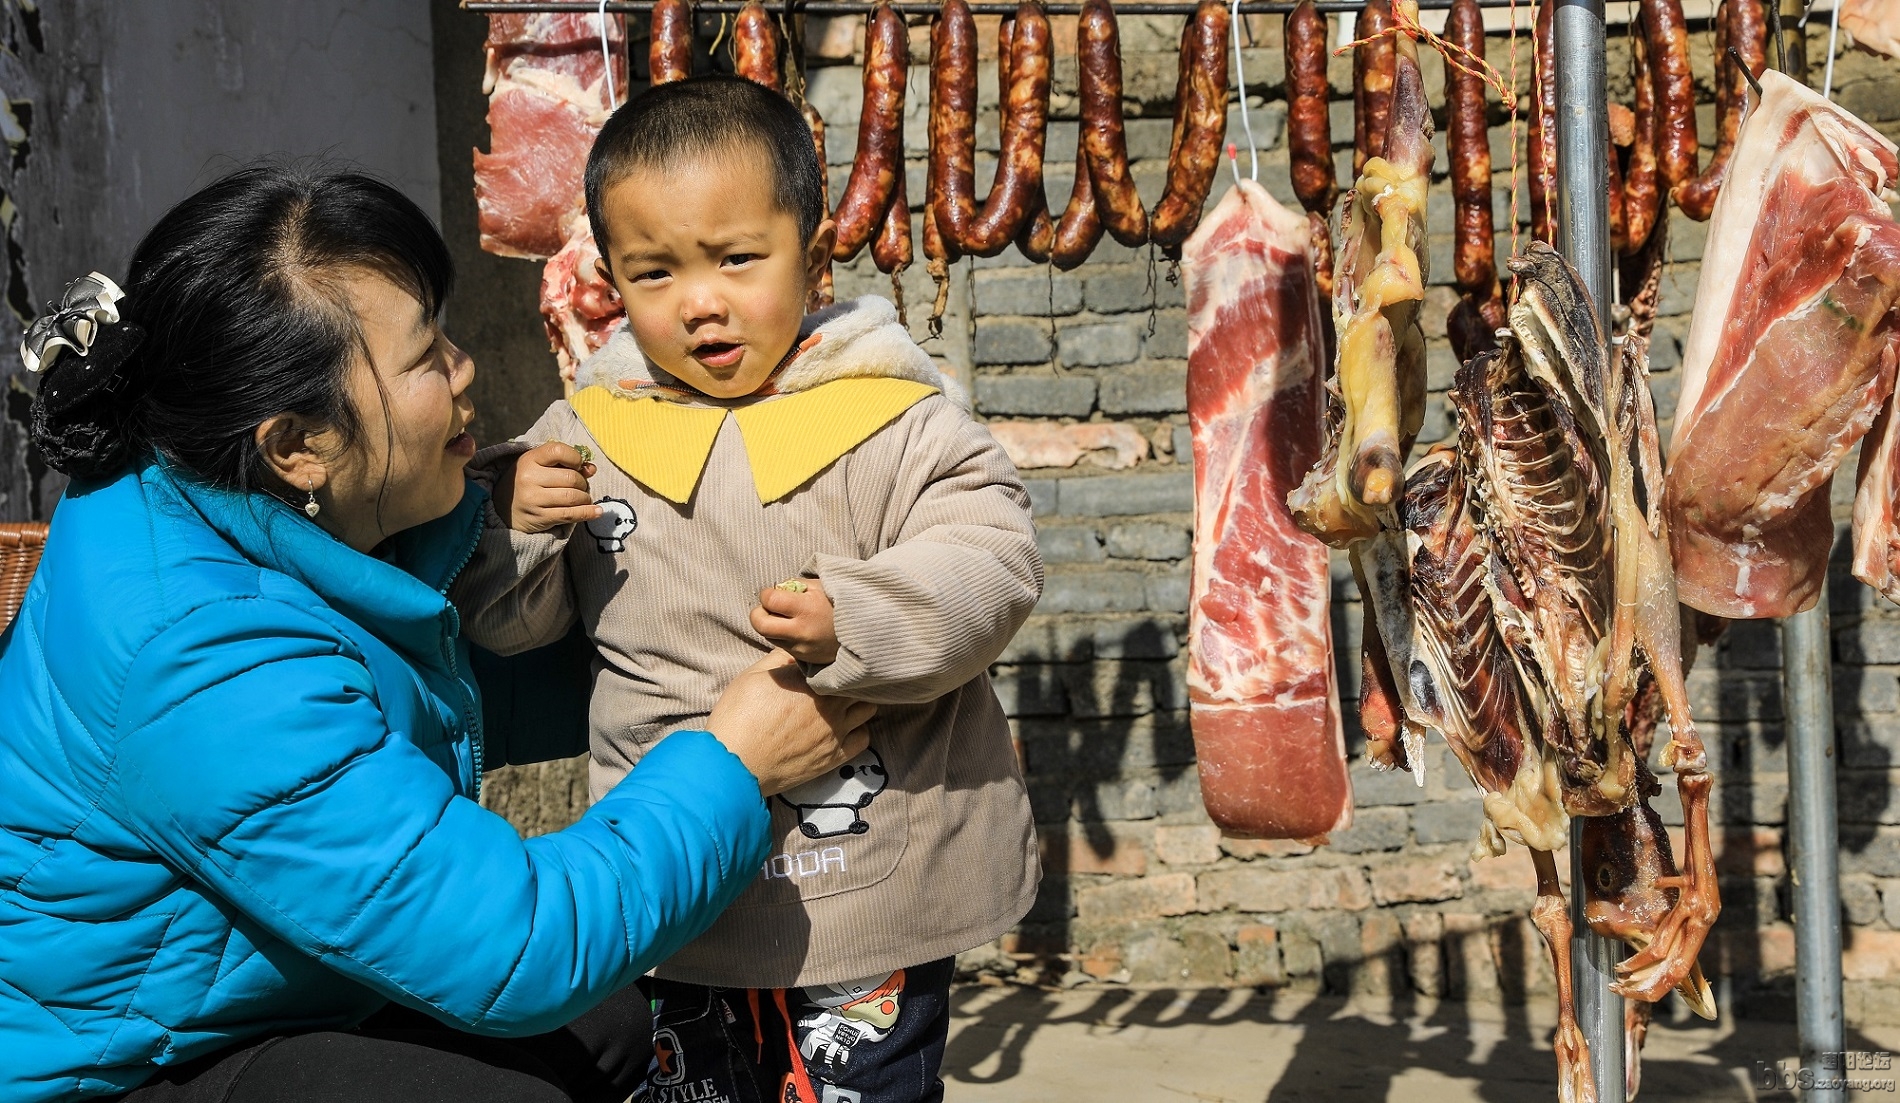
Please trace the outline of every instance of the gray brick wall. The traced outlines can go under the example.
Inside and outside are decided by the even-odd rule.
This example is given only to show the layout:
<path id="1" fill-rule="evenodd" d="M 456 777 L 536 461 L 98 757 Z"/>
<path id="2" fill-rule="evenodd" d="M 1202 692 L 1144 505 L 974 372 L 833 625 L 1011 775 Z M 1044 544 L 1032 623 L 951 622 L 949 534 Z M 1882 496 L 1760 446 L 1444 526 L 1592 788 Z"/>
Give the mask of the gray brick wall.
<path id="1" fill-rule="evenodd" d="M 1526 919 L 1535 881 L 1524 851 L 1473 864 L 1468 857 L 1481 812 L 1476 793 L 1448 751 L 1432 750 L 1425 785 L 1365 768 L 1355 721 L 1360 608 L 1344 562 L 1333 563 L 1334 629 L 1357 808 L 1355 824 L 1324 846 L 1222 839 L 1202 811 L 1185 706 L 1185 636 L 1192 495 L 1185 408 L 1186 327 L 1180 287 L 1159 258 L 1106 241 L 1089 263 L 1069 274 L 1029 265 L 1013 251 L 956 266 L 943 336 L 924 345 L 971 386 L 980 416 L 1055 436 L 1110 422 L 1134 429 L 1149 447 L 1133 466 L 1111 470 L 1086 446 L 1070 467 L 1026 470 L 1050 575 L 1042 604 L 992 672 L 1021 745 L 1048 870 L 1035 910 L 1001 944 L 967 956 L 969 968 L 1072 983 L 1289 987 L 1361 994 L 1454 996 L 1480 1002 L 1545 997 L 1553 988 L 1541 941 Z M 1726 907 L 1702 960 L 1741 1014 L 1788 1014 L 1793 966 L 1782 836 L 1787 791 L 1775 625 L 1740 624 L 1702 658 L 1690 678 L 1695 708 L 1719 776 L 1714 808 Z M 1841 574 L 1832 590 L 1841 769 L 1841 849 L 1850 1021 L 1900 1023 L 1900 612 Z M 1124 19 L 1134 173 L 1146 196 L 1157 195 L 1166 151 L 1178 19 Z M 1278 17 L 1251 20 L 1247 64 L 1262 183 L 1289 205 Z M 1674 411 L 1679 357 L 1706 227 L 1671 217 L 1672 258 L 1651 364 L 1659 410 Z M 1850 53 L 1836 64 L 1838 99 L 1900 136 L 1900 74 L 1888 63 Z M 813 72 L 810 93 L 830 124 L 834 195 L 854 147 L 858 69 L 841 64 Z M 1451 288 L 1434 286 L 1425 310 L 1432 394 L 1424 441 L 1448 430 L 1442 393 L 1456 367 L 1443 335 Z M 1073 57 L 1059 58 L 1047 190 L 1060 203 L 1071 185 Z M 1449 281 L 1450 202 L 1441 142 L 1429 216 L 1434 279 Z M 1500 260 L 1509 251 L 1509 133 L 1494 126 Z M 910 195 L 922 197 L 922 68 L 910 87 Z M 531 780 L 499 777 L 491 791 L 499 805 L 560 784 L 555 767 Z M 840 295 L 891 290 L 865 259 L 837 272 Z M 1350 140 L 1349 61 L 1334 59 L 1335 137 Z M 919 268 L 902 281 L 918 337 L 933 288 Z M 985 66 L 979 140 L 994 158 L 995 78 Z M 1627 55 L 1612 41 L 1612 92 L 1627 99 Z M 1442 65 L 1429 53 L 1423 63 L 1433 103 L 1442 103 Z M 1657 804 L 1672 826 L 1681 818 L 1671 786 Z M 1696 35 L 1698 73 L 1710 71 L 1705 35 Z M 1491 38 L 1492 63 L 1507 67 L 1505 39 Z M 1071 21 L 1058 21 L 1057 43 L 1072 43 Z"/>

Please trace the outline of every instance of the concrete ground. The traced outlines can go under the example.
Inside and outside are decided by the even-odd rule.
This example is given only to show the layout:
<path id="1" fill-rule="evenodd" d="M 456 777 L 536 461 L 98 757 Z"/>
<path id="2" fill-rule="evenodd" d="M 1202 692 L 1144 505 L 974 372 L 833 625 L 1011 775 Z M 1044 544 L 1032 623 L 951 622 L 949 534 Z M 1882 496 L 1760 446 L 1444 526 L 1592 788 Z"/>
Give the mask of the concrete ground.
<path id="1" fill-rule="evenodd" d="M 1417 1005 L 1382 1011 L 1327 998 L 1234 991 L 1052 990 L 971 986 L 957 991 L 944 1072 L 949 1103 L 1361 1103 L 1542 1103 L 1555 1099 L 1555 1066 L 1548 1040 L 1554 1014 L 1544 1007 L 1467 1010 L 1454 1004 Z M 1682 1022 L 1670 1017 L 1668 1003 L 1649 1034 L 1643 1065 L 1642 1099 L 1662 1101 L 1793 1101 L 1791 1091 L 1760 1088 L 1763 1060 L 1793 1066 L 1796 1044 L 1793 1024 L 1733 1020 L 1705 1024 L 1678 1007 Z M 1848 1034 L 1849 1049 L 1900 1053 L 1900 1027 Z M 1849 1091 L 1850 1100 L 1900 1101 L 1892 1085 L 1898 1064 L 1884 1071 L 1850 1071 L 1843 1075 L 1887 1081 L 1868 1091 Z"/>

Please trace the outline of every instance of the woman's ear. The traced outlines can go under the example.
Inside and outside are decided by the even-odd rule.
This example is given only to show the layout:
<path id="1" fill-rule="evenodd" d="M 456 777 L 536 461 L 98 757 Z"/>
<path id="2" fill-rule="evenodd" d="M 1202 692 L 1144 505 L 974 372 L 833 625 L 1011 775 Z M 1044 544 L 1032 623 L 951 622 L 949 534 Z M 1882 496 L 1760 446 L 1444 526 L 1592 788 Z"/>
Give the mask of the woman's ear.
<path id="1" fill-rule="evenodd" d="M 826 218 L 817 227 L 807 248 L 807 287 L 812 288 L 817 286 L 827 265 L 831 262 L 833 250 L 837 236 L 837 225 L 834 219 Z"/>
<path id="2" fill-rule="evenodd" d="M 327 483 L 329 471 L 318 450 L 316 436 L 293 415 L 283 414 L 266 420 L 255 430 L 255 441 L 267 469 L 284 482 L 288 489 L 300 492 L 313 492 Z"/>

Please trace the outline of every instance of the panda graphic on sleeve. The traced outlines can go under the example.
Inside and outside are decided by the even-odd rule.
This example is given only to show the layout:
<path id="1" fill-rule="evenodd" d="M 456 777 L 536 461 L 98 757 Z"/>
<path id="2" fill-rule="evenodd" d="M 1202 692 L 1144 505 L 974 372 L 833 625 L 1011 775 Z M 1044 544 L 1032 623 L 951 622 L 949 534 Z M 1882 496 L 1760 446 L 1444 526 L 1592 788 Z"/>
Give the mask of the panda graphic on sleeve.
<path id="1" fill-rule="evenodd" d="M 874 749 L 869 748 L 833 771 L 781 793 L 778 799 L 798 812 L 800 818 L 799 829 L 806 838 L 816 839 L 865 834 L 871 827 L 861 814 L 887 786 L 888 776 L 882 759 Z"/>
<path id="2" fill-rule="evenodd" d="M 602 515 L 585 523 L 586 531 L 597 540 L 598 550 L 603 553 L 618 553 L 626 551 L 625 540 L 638 528 L 638 520 L 632 505 L 623 499 L 611 497 L 605 497 L 594 503 L 602 509 Z"/>

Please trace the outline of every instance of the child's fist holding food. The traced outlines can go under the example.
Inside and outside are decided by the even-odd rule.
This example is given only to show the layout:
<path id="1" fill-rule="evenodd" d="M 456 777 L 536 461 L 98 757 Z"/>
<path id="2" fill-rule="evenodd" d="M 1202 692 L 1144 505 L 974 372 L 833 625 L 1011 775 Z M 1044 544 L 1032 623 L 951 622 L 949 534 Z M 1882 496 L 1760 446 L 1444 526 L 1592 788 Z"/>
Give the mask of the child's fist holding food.
<path id="1" fill-rule="evenodd" d="M 759 605 L 752 610 L 750 619 L 755 631 L 802 662 L 827 665 L 836 659 L 839 647 L 835 632 L 833 604 L 817 579 L 791 579 L 760 591 Z"/>
<path id="2" fill-rule="evenodd" d="M 563 526 L 593 520 L 601 515 L 601 508 L 591 498 L 588 480 L 596 471 L 589 454 L 574 446 L 554 440 L 523 453 L 516 460 L 513 479 L 499 479 L 495 491 L 495 509 L 512 530 L 527 533 L 547 532 Z"/>

